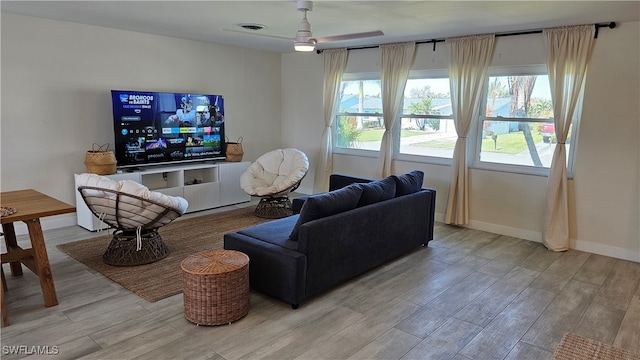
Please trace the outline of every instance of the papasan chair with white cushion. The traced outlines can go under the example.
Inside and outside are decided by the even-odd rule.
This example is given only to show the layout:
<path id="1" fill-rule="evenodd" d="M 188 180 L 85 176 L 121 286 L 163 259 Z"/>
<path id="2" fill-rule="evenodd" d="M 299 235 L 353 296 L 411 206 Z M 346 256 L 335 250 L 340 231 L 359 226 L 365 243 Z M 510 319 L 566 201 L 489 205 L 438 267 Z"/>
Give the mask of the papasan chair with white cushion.
<path id="1" fill-rule="evenodd" d="M 265 218 L 280 218 L 292 215 L 291 204 L 288 194 L 298 188 L 302 180 L 308 172 L 309 164 L 306 154 L 298 149 L 290 148 L 273 150 L 259 157 L 240 177 L 241 188 L 250 195 L 262 198 L 255 210 L 255 215 Z"/>
<path id="2" fill-rule="evenodd" d="M 120 266 L 130 266 L 148 264 L 164 258 L 168 255 L 169 251 L 157 230 L 184 214 L 188 207 L 188 202 L 182 197 L 169 196 L 159 192 L 149 190 L 146 186 L 130 180 L 115 181 L 103 176 L 85 173 L 76 175 L 76 182 L 79 191 L 88 207 L 95 216 L 115 230 L 111 241 L 103 256 L 103 261 L 109 265 Z"/>

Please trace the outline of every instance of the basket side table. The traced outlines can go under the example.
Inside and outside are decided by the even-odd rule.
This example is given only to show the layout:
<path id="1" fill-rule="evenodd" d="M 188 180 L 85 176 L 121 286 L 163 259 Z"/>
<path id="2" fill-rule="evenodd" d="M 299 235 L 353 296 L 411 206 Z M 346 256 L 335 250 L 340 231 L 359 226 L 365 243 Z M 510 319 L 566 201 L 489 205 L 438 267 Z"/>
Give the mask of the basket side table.
<path id="1" fill-rule="evenodd" d="M 249 259 L 247 255 L 241 252 L 233 250 L 210 250 L 191 255 L 181 262 L 181 266 L 183 275 L 184 313 L 187 320 L 198 325 L 217 325 L 228 324 L 245 316 L 249 309 Z"/>

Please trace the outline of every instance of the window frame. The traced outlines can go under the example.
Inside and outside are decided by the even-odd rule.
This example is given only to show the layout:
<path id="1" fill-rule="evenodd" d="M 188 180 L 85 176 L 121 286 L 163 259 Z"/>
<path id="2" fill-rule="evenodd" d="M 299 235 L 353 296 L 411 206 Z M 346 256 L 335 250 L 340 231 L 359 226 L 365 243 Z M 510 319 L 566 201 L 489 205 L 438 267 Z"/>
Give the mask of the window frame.
<path id="1" fill-rule="evenodd" d="M 394 160 L 414 162 L 441 165 L 451 165 L 453 161 L 452 157 L 450 158 L 441 157 L 426 155 L 409 154 L 400 152 L 401 140 L 401 126 L 403 118 L 409 118 L 414 119 L 419 118 L 428 119 L 453 120 L 453 114 L 449 115 L 432 115 L 410 114 L 404 114 L 402 111 L 398 116 L 396 122 L 398 129 L 393 133 L 394 137 Z M 429 70 L 412 70 L 409 75 L 408 80 L 446 79 L 449 81 L 448 69 L 431 69 Z M 402 110 L 404 110 L 404 104 L 403 102 Z"/>
<path id="2" fill-rule="evenodd" d="M 469 168 L 473 169 L 548 177 L 550 172 L 550 168 L 514 164 L 496 163 L 480 160 L 483 124 L 485 120 L 525 122 L 530 123 L 549 123 L 554 124 L 553 118 L 546 119 L 538 118 L 485 117 L 484 106 L 479 106 L 469 133 L 467 148 L 467 153 Z M 450 166 L 453 164 L 453 159 L 433 156 L 400 153 L 401 122 L 403 118 L 453 119 L 453 115 L 427 115 L 405 114 L 401 111 L 398 116 L 391 134 L 394 139 L 393 160 L 400 161 Z M 536 64 L 534 65 L 504 66 L 490 66 L 482 89 L 481 104 L 487 104 L 489 78 L 493 76 L 524 75 L 548 75 L 546 64 Z M 333 153 L 360 157 L 379 158 L 379 150 L 371 150 L 341 147 L 337 147 L 337 125 L 339 116 L 377 116 L 382 117 L 383 113 L 341 113 L 337 112 L 332 125 L 333 135 Z M 567 173 L 569 178 L 573 179 L 577 149 L 579 141 L 579 127 L 584 96 L 584 86 L 583 86 L 572 122 L 571 144 L 568 150 L 567 163 Z M 449 78 L 448 70 L 438 69 L 411 71 L 408 79 Z M 380 73 L 374 72 L 366 73 L 346 73 L 340 81 L 381 80 Z"/>
<path id="3" fill-rule="evenodd" d="M 378 158 L 380 151 L 378 150 L 373 150 L 341 147 L 337 146 L 338 141 L 337 136 L 338 132 L 337 129 L 339 116 L 370 116 L 383 117 L 382 113 L 339 113 L 340 98 L 338 98 L 337 107 L 332 125 L 332 152 L 335 154 L 340 154 L 373 158 Z M 381 81 L 381 77 L 380 73 L 374 72 L 365 72 L 361 73 L 345 73 L 340 82 L 351 81 Z"/>
<path id="4" fill-rule="evenodd" d="M 472 128 L 475 134 L 470 134 L 469 141 L 470 141 L 469 148 L 473 150 L 469 154 L 472 158 L 470 167 L 476 169 L 549 177 L 550 167 L 538 167 L 525 165 L 498 163 L 480 160 L 482 143 L 483 125 L 485 121 L 506 121 L 530 123 L 539 123 L 554 124 L 554 118 L 528 118 L 496 117 L 487 117 L 485 114 L 485 105 L 487 102 L 489 81 L 491 77 L 500 76 L 520 75 L 524 76 L 531 75 L 543 75 L 548 76 L 548 71 L 545 64 L 540 64 L 536 65 L 508 66 L 493 66 L 489 67 L 486 78 L 484 82 L 480 104 L 475 122 Z M 567 159 L 567 171 L 570 178 L 573 177 L 573 173 L 580 115 L 582 106 L 582 94 L 572 123 L 573 127 L 572 132 L 572 141 Z"/>

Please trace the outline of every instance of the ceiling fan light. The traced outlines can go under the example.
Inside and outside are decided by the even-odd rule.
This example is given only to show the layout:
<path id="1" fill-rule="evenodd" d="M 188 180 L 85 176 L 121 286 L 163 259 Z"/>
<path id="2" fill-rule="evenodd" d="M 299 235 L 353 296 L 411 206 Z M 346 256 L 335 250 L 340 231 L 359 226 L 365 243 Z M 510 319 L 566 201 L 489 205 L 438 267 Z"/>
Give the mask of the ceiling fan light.
<path id="1" fill-rule="evenodd" d="M 295 51 L 308 52 L 313 51 L 315 48 L 315 42 L 311 41 L 301 42 L 298 41 L 294 42 L 294 47 Z"/>

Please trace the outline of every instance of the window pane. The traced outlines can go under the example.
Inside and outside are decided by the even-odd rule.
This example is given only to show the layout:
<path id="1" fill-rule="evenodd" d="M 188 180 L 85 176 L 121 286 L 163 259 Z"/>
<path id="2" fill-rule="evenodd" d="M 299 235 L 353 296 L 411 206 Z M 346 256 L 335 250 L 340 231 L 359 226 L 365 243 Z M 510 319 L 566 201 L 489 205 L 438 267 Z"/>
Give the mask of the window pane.
<path id="1" fill-rule="evenodd" d="M 487 162 L 542 167 L 549 168 L 556 145 L 554 124 L 550 123 L 495 121 L 483 121 L 483 130 L 481 140 L 480 160 Z M 569 151 L 571 140 L 571 130 L 567 142 L 567 155 Z"/>
<path id="2" fill-rule="evenodd" d="M 452 119 L 414 118 L 401 118 L 401 124 L 402 128 L 401 132 L 400 149 L 400 153 L 406 154 L 449 158 L 453 158 L 453 152 L 457 138 L 454 125 Z"/>
<path id="3" fill-rule="evenodd" d="M 452 115 L 451 99 L 449 93 L 449 78 L 433 78 L 431 79 L 409 79 L 405 87 L 403 113 L 408 114 L 435 115 L 441 115 L 448 116 Z"/>
<path id="4" fill-rule="evenodd" d="M 381 85 L 381 80 L 354 80 L 352 81 L 342 81 L 341 85 L 338 112 L 335 124 L 336 147 L 345 148 L 371 150 L 379 151 L 381 141 L 384 130 L 384 126 L 382 118 Z M 345 115 L 345 113 L 357 114 L 359 115 Z M 370 116 L 359 114 L 371 114 Z"/>
<path id="5" fill-rule="evenodd" d="M 340 113 L 382 113 L 381 92 L 381 80 L 358 80 L 356 81 L 342 81 L 341 86 L 340 97 L 338 111 Z"/>
<path id="6" fill-rule="evenodd" d="M 553 112 L 548 75 L 529 75 L 523 76 L 519 75 L 517 76 L 493 76 L 489 77 L 487 92 L 487 103 L 485 109 L 485 116 L 490 117 L 535 118 L 553 118 Z"/>
<path id="7" fill-rule="evenodd" d="M 363 116 L 343 116 L 336 116 L 336 147 L 379 151 L 384 129 L 382 118 Z"/>
<path id="8" fill-rule="evenodd" d="M 428 118 L 430 117 L 412 118 L 403 117 L 401 121 L 400 153 L 404 154 L 452 158 L 457 137 L 452 119 Z M 449 78 L 428 78 L 426 79 L 409 79 L 405 88 L 403 108 L 403 115 L 429 115 L 452 116 L 452 109 L 449 91 Z"/>

